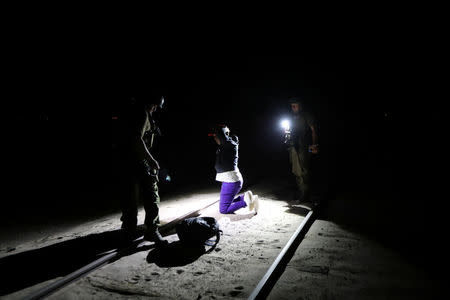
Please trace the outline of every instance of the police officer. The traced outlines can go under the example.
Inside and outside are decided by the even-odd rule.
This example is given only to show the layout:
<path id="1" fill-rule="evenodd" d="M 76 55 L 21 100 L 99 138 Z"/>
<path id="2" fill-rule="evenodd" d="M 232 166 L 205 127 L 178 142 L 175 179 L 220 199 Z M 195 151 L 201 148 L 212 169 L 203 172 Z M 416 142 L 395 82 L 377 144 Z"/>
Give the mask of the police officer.
<path id="1" fill-rule="evenodd" d="M 167 241 L 163 239 L 158 230 L 160 224 L 159 219 L 159 206 L 160 200 L 158 188 L 158 175 L 159 165 L 152 153 L 152 148 L 155 138 L 159 134 L 159 130 L 154 121 L 153 115 L 158 108 L 162 108 L 164 101 L 163 97 L 157 97 L 149 95 L 141 95 L 133 99 L 126 113 L 126 128 L 124 133 L 125 145 L 125 164 L 124 168 L 128 178 L 128 188 L 130 193 L 123 198 L 122 205 L 122 228 L 128 233 L 134 233 L 137 225 L 139 195 L 142 200 L 145 212 L 145 217 L 144 224 L 146 229 L 143 239 L 154 242 L 158 246 L 167 244 Z"/>
<path id="2" fill-rule="evenodd" d="M 318 130 L 315 118 L 311 113 L 305 111 L 299 98 L 295 97 L 291 97 L 289 100 L 289 104 L 292 112 L 292 123 L 289 138 L 285 141 L 288 147 L 289 157 L 293 174 L 295 178 L 299 191 L 299 202 L 311 202 L 311 158 L 318 153 Z"/>

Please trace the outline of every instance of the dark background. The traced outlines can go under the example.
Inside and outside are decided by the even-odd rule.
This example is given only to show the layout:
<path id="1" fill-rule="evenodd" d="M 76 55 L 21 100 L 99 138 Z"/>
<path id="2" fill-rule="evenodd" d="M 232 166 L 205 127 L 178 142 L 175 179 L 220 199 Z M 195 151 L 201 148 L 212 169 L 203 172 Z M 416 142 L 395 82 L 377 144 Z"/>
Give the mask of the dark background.
<path id="1" fill-rule="evenodd" d="M 320 153 L 318 163 L 325 207 L 333 207 L 335 213 L 325 210 L 324 217 L 355 226 L 399 244 L 408 241 L 408 247 L 417 249 L 421 236 L 434 237 L 441 233 L 444 202 L 440 195 L 443 179 L 439 177 L 441 128 L 443 119 L 442 100 L 435 93 L 441 81 L 434 73 L 435 58 L 411 47 L 409 43 L 393 39 L 379 43 L 348 43 L 302 48 L 292 54 L 250 54 L 246 52 L 211 49 L 172 51 L 157 50 L 145 54 L 132 52 L 117 56 L 104 53 L 93 55 L 86 49 L 79 55 L 43 51 L 16 53 L 16 59 L 9 61 L 4 110 L 4 189 L 2 221 L 11 226 L 36 222 L 52 222 L 52 218 L 75 218 L 97 212 L 101 213 L 116 209 L 119 196 L 116 157 L 117 126 L 124 104 L 137 89 L 147 89 L 164 93 L 166 101 L 165 106 L 156 116 L 164 135 L 156 143 L 155 156 L 171 174 L 173 183 L 160 185 L 162 196 L 176 189 L 193 190 L 196 186 L 214 185 L 214 143 L 207 135 L 213 125 L 225 122 L 240 139 L 240 168 L 248 185 L 272 179 L 289 178 L 289 170 L 279 122 L 288 112 L 287 97 L 298 96 L 304 100 L 306 109 L 316 115 L 320 129 Z M 425 246 L 421 244 L 418 257 Z"/>
<path id="2" fill-rule="evenodd" d="M 7 173 L 11 184 L 6 184 L 20 197 L 21 193 L 44 194 L 50 198 L 59 196 L 58 188 L 74 196 L 84 188 L 98 190 L 108 182 L 111 171 L 110 143 L 116 143 L 117 123 L 111 117 L 120 117 L 122 106 L 137 89 L 157 90 L 166 96 L 166 105 L 156 116 L 164 135 L 157 143 L 157 156 L 166 167 L 172 171 L 176 182 L 213 177 L 214 143 L 206 136 L 212 126 L 225 121 L 241 140 L 240 166 L 243 172 L 271 174 L 269 164 L 276 165 L 282 151 L 279 120 L 288 113 L 287 98 L 293 95 L 302 97 L 307 109 L 316 115 L 320 128 L 321 159 L 329 170 L 331 186 L 337 187 L 351 180 L 369 181 L 367 175 L 381 180 L 380 186 L 387 187 L 411 177 L 411 171 L 422 169 L 439 151 L 439 127 L 443 112 L 433 86 L 438 84 L 429 69 L 426 55 L 417 60 L 417 52 L 408 51 L 407 45 L 397 45 L 387 49 L 380 45 L 328 49 L 318 47 L 292 55 L 249 55 L 245 53 L 218 51 L 157 52 L 146 55 L 124 55 L 121 60 L 103 59 L 101 64 L 93 57 L 88 58 L 53 55 L 20 56 L 12 63 L 5 85 L 4 123 Z M 384 168 L 382 177 L 372 175 Z M 20 188 L 23 184 L 36 186 L 25 189 Z M 426 179 L 418 174 L 416 181 Z M 71 186 L 78 181 L 80 186 Z"/>

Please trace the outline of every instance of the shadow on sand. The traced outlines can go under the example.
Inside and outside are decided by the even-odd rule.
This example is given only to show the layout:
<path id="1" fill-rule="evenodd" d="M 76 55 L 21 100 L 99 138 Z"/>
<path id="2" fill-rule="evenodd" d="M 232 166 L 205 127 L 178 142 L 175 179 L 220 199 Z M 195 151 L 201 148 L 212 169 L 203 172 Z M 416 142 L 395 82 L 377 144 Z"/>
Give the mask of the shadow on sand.
<path id="1" fill-rule="evenodd" d="M 147 263 L 154 263 L 159 267 L 169 267 L 184 266 L 193 263 L 203 255 L 214 250 L 218 251 L 218 248 L 201 245 L 188 245 L 183 243 L 178 240 L 169 244 L 168 246 L 161 248 L 156 248 L 150 251 L 147 257 Z M 240 214 L 221 214 L 211 209 L 210 214 L 206 214 L 215 218 L 218 220 L 224 217 L 229 218 L 231 222 L 241 221 L 243 220 L 250 219 L 256 215 L 256 213 L 252 212 Z M 170 228 L 172 229 L 164 231 L 165 235 L 177 234 L 175 228 Z"/>
<path id="2" fill-rule="evenodd" d="M 133 248 L 133 241 L 143 235 L 143 228 L 139 227 L 135 234 L 126 236 L 122 230 L 118 230 L 89 235 L 58 243 L 48 246 L 19 253 L 0 258 L 0 296 L 12 293 L 45 281 L 59 277 L 65 276 L 94 261 L 100 258 L 105 254 L 117 249 L 132 249 L 123 253 L 122 257 L 139 251 L 148 250 L 149 246 L 145 247 Z"/>
<path id="3" fill-rule="evenodd" d="M 191 263 L 195 261 L 204 254 L 206 253 L 206 249 L 204 245 L 193 245 L 189 246 L 185 245 L 179 241 L 176 241 L 171 243 L 167 246 L 163 248 L 156 248 L 149 252 L 147 259 L 147 263 L 155 263 L 159 267 L 170 267 L 183 266 Z"/>

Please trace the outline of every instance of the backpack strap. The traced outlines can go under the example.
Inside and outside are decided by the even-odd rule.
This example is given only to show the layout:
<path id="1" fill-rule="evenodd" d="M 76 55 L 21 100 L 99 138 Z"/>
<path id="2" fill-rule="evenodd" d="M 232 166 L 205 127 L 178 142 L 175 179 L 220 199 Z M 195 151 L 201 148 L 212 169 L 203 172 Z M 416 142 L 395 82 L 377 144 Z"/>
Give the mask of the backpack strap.
<path id="1" fill-rule="evenodd" d="M 207 245 L 212 247 L 206 251 L 205 254 L 208 253 L 212 252 L 216 247 L 220 240 L 220 235 L 224 233 L 223 232 L 222 230 L 218 230 L 216 234 L 216 240 L 213 242 L 212 242 L 209 240 L 204 243 Z"/>

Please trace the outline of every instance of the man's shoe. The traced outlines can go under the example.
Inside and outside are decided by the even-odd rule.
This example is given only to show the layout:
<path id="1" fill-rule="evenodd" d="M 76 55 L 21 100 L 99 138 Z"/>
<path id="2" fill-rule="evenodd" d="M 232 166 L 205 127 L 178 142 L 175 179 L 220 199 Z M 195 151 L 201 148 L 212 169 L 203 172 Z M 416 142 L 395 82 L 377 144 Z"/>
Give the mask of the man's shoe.
<path id="1" fill-rule="evenodd" d="M 253 198 L 253 207 L 255 211 L 255 213 L 257 213 L 259 209 L 259 197 L 258 195 L 254 195 Z"/>
<path id="2" fill-rule="evenodd" d="M 137 227 L 137 223 L 133 222 L 122 222 L 121 229 L 125 231 L 135 231 Z"/>
<path id="3" fill-rule="evenodd" d="M 252 211 L 254 207 L 254 196 L 252 192 L 252 191 L 248 190 L 250 191 L 245 192 L 244 195 L 244 200 L 248 207 L 250 211 Z"/>
<path id="4" fill-rule="evenodd" d="M 144 234 L 144 240 L 152 242 L 154 242 L 156 246 L 163 246 L 168 245 L 168 241 L 162 238 L 161 234 L 159 233 L 158 229 L 154 230 L 148 231 Z"/>
<path id="5" fill-rule="evenodd" d="M 128 238 L 131 238 L 135 236 L 137 232 L 137 225 L 135 224 L 126 223 L 122 223 L 121 228 L 122 235 Z"/>
<path id="6" fill-rule="evenodd" d="M 128 243 L 134 240 L 140 236 L 136 227 L 122 227 L 120 231 L 120 238 L 121 242 Z"/>

